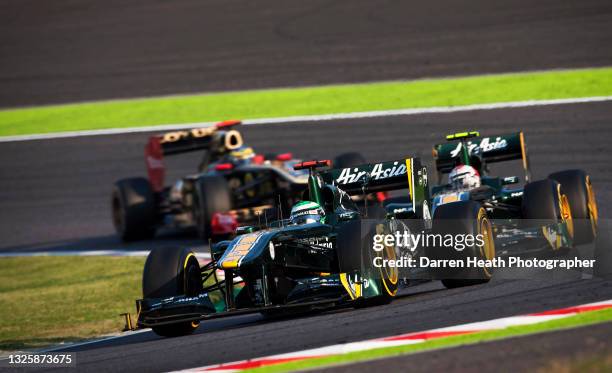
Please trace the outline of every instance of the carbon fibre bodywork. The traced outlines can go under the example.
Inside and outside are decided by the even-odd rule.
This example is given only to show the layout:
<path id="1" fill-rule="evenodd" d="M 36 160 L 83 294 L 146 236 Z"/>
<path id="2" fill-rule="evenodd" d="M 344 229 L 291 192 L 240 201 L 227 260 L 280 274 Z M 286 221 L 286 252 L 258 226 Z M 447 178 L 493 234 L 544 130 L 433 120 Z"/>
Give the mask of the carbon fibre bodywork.
<path id="1" fill-rule="evenodd" d="M 305 224 L 289 224 L 289 220 L 280 220 L 263 227 L 243 227 L 236 238 L 214 244 L 211 249 L 211 261 L 201 268 L 204 287 L 200 295 L 189 297 L 182 295 L 160 299 L 142 299 L 137 301 L 139 327 L 149 327 L 247 313 L 261 312 L 267 314 L 325 307 L 348 305 L 381 297 L 394 297 L 397 287 L 397 280 L 391 285 L 368 265 L 372 261 L 364 257 L 363 238 L 372 231 L 362 228 L 362 215 L 350 195 L 402 189 L 409 191 L 408 198 L 414 201 L 414 206 L 422 206 L 428 196 L 426 180 L 418 178 L 427 171 L 419 159 L 409 159 L 362 165 L 353 168 L 317 171 L 321 164 L 304 162 L 305 167 L 310 169 L 308 198 L 320 204 L 326 211 L 324 221 Z M 377 227 L 390 230 L 391 219 L 386 217 L 377 222 Z"/>
<path id="2" fill-rule="evenodd" d="M 471 200 L 480 203 L 485 209 L 494 226 L 496 250 L 498 256 L 556 251 L 563 248 L 572 248 L 573 242 L 571 214 L 567 220 L 563 215 L 567 206 L 563 206 L 564 195 L 560 184 L 556 183 L 554 194 L 555 204 L 559 206 L 559 216 L 552 216 L 546 219 L 536 219 L 525 212 L 525 186 L 531 182 L 529 158 L 523 132 L 490 136 L 482 136 L 477 132 L 465 132 L 447 136 L 448 143 L 438 144 L 432 148 L 439 181 L 458 164 L 472 165 L 480 175 L 481 185 L 475 188 L 457 190 L 449 184 L 439 184 L 432 187 L 432 213 L 435 217 L 435 210 L 443 204 Z M 517 176 L 494 176 L 489 174 L 489 163 L 513 161 L 520 161 L 524 172 L 522 180 Z M 517 186 L 521 180 L 525 185 Z"/>

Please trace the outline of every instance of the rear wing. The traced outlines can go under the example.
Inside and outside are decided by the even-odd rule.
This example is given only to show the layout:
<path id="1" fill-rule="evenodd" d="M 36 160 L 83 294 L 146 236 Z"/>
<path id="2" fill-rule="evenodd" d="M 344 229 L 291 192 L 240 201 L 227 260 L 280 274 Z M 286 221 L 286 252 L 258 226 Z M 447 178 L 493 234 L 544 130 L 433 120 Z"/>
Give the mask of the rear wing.
<path id="1" fill-rule="evenodd" d="M 151 136 L 148 141 L 145 147 L 145 158 L 148 176 L 154 191 L 159 192 L 163 190 L 165 174 L 165 167 L 163 161 L 164 156 L 174 155 L 201 150 L 207 150 L 217 155 L 239 148 L 243 145 L 243 140 L 240 132 L 231 128 L 242 122 L 233 120 L 218 123 L 214 126 L 175 131 Z"/>
<path id="2" fill-rule="evenodd" d="M 487 163 L 491 163 L 521 159 L 525 173 L 526 182 L 530 179 L 529 162 L 528 155 L 523 132 L 518 132 L 509 134 L 493 136 L 475 136 L 463 141 L 452 141 L 442 144 L 438 144 L 433 147 L 433 154 L 436 168 L 439 173 L 449 173 L 454 167 L 456 160 L 460 158 L 463 143 L 467 143 L 469 155 L 479 151 L 483 159 Z"/>
<path id="3" fill-rule="evenodd" d="M 427 169 L 421 162 L 420 158 L 408 158 L 398 160 L 369 164 L 365 164 L 348 168 L 337 169 L 333 169 L 319 173 L 321 177 L 326 184 L 332 184 L 336 186 L 351 195 L 356 195 L 364 193 L 371 193 L 407 189 L 414 207 L 421 205 L 429 197 Z"/>

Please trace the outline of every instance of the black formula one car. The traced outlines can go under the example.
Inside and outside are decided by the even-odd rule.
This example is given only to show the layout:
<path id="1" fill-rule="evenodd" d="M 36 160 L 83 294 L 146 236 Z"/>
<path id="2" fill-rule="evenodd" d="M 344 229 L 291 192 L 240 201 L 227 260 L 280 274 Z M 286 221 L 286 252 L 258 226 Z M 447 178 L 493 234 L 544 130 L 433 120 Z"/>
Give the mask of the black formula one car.
<path id="1" fill-rule="evenodd" d="M 188 249 L 174 248 L 156 248 L 148 255 L 143 274 L 143 299 L 137 300 L 137 328 L 151 327 L 158 335 L 173 336 L 191 333 L 203 320 L 246 313 L 261 313 L 268 315 L 346 305 L 362 306 L 389 302 L 396 294 L 399 286 L 408 284 L 400 281 L 397 268 L 374 265 L 375 260 L 395 260 L 401 253 L 398 245 L 386 245 L 381 251 L 370 250 L 368 246 L 374 234 L 384 234 L 401 230 L 401 223 L 390 215 L 378 220 L 366 219 L 354 203 L 351 196 L 405 189 L 414 208 L 410 207 L 413 221 L 426 230 L 428 221 L 423 215 L 423 204 L 428 198 L 426 170 L 417 157 L 373 164 L 366 164 L 339 169 L 319 170 L 330 165 L 330 161 L 309 161 L 295 165 L 295 170 L 309 170 L 305 201 L 295 204 L 289 218 L 261 226 L 243 226 L 238 229 L 238 236 L 232 240 L 222 241 L 211 247 L 212 261 L 201 267 L 193 252 Z"/>
<path id="2" fill-rule="evenodd" d="M 473 206 L 484 207 L 487 217 L 492 221 L 497 255 L 501 256 L 519 253 L 560 251 L 578 245 L 592 242 L 597 234 L 598 211 L 590 176 L 584 170 L 569 170 L 552 173 L 545 179 L 535 181 L 531 180 L 526 144 L 523 132 L 492 136 L 482 136 L 477 132 L 465 132 L 447 136 L 448 142 L 434 146 L 433 151 L 439 183 L 444 175 L 448 175 L 448 183 L 442 183 L 432 188 L 432 213 L 435 218 L 453 218 L 458 209 L 469 209 Z M 523 187 L 508 186 L 519 183 L 519 176 L 507 176 L 497 177 L 490 175 L 489 164 L 511 160 L 519 160 L 524 170 Z M 469 177 L 474 177 L 475 183 L 470 184 Z"/>
<path id="3" fill-rule="evenodd" d="M 236 128 L 241 121 L 225 121 L 211 127 L 177 131 L 151 136 L 145 148 L 145 156 L 148 178 L 138 177 L 119 180 L 114 185 L 112 196 L 112 215 L 114 225 L 119 236 L 126 241 L 152 238 L 159 227 L 166 227 L 195 229 L 203 239 L 231 236 L 239 225 L 254 224 L 260 221 L 276 219 L 278 211 L 287 210 L 300 198 L 307 187 L 308 171 L 296 170 L 292 166 L 299 162 L 291 153 L 256 154 L 251 147 L 246 146 L 240 133 Z M 196 172 L 181 178 L 170 185 L 166 185 L 164 157 L 201 150 L 202 157 Z M 334 162 L 343 167 L 365 163 L 360 153 L 345 153 L 337 156 Z"/>

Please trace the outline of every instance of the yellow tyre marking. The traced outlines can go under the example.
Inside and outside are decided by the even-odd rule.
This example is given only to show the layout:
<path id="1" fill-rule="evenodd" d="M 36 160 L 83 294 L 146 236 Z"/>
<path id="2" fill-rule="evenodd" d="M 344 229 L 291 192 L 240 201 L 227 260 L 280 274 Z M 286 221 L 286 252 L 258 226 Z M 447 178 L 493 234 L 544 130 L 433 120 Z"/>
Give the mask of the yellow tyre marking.
<path id="1" fill-rule="evenodd" d="M 185 259 L 183 267 L 183 274 L 184 288 L 186 291 L 187 287 L 187 282 L 186 269 L 188 262 L 191 257 L 195 258 L 195 255 L 191 252 L 190 252 Z"/>
<path id="2" fill-rule="evenodd" d="M 397 292 L 397 286 L 396 286 L 399 276 L 397 267 L 384 268 L 384 273 L 382 266 L 379 268 L 381 276 L 381 281 L 385 289 L 390 296 L 394 296 Z M 395 246 L 385 246 L 384 250 L 380 253 L 385 254 L 386 259 L 392 260 L 396 259 Z M 377 227 L 377 234 L 379 230 L 383 233 L 384 227 L 381 223 Z M 395 288 L 392 290 L 389 288 Z M 387 284 L 389 281 L 390 285 Z"/>
<path id="3" fill-rule="evenodd" d="M 477 219 L 479 227 L 479 233 L 483 235 L 484 244 L 480 251 L 482 256 L 487 260 L 493 260 L 495 257 L 495 246 L 491 223 L 490 222 L 486 215 L 486 211 L 482 207 L 479 211 Z M 492 274 L 489 268 L 485 267 L 483 269 L 485 274 L 487 278 L 491 278 Z"/>
<path id="4" fill-rule="evenodd" d="M 193 253 L 189 253 L 184 262 L 184 268 L 182 269 L 186 270 L 187 264 L 190 258 L 193 257 L 195 258 L 195 255 Z"/>
<path id="5" fill-rule="evenodd" d="M 598 210 L 594 191 L 590 180 L 590 176 L 587 175 L 586 179 L 587 197 L 588 201 L 587 205 L 589 212 L 589 216 L 594 237 L 597 233 L 598 217 Z"/>
<path id="6" fill-rule="evenodd" d="M 395 288 L 392 292 L 388 287 L 386 282 L 385 279 L 382 279 L 383 284 L 385 289 L 390 296 L 395 296 L 397 292 L 397 288 Z"/>
<path id="7" fill-rule="evenodd" d="M 561 184 L 557 184 L 557 190 L 562 221 L 566 223 L 566 228 L 567 226 L 568 233 L 573 240 L 574 237 L 574 228 L 572 216 L 570 207 L 568 199 L 566 195 L 561 193 Z M 558 241 L 560 241 L 560 238 L 558 235 Z M 560 247 L 560 242 L 558 242 L 559 244 Z"/>
<path id="8" fill-rule="evenodd" d="M 185 273 L 188 262 L 191 257 L 196 258 L 197 261 L 197 259 L 194 254 L 190 252 L 185 259 L 183 268 L 184 272 L 183 271 L 184 279 L 184 286 L 185 290 L 187 286 L 187 280 L 186 273 Z M 191 322 L 191 327 L 195 329 L 196 328 L 199 326 L 199 322 L 196 321 L 192 321 L 194 322 Z"/>
<path id="9" fill-rule="evenodd" d="M 561 201 L 562 209 L 561 211 L 563 220 L 566 224 L 567 229 L 569 234 L 571 238 L 574 238 L 574 227 L 573 220 L 569 203 L 567 195 L 563 194 L 561 197 Z"/>
<path id="10" fill-rule="evenodd" d="M 397 283 L 398 279 L 398 270 L 396 267 L 392 267 L 386 268 L 385 266 L 385 271 L 386 277 L 384 278 L 388 278 L 391 283 L 391 284 L 395 285 Z M 395 247 L 393 246 L 386 246 L 384 249 L 387 258 L 391 258 L 389 259 L 394 260 L 396 259 Z"/>

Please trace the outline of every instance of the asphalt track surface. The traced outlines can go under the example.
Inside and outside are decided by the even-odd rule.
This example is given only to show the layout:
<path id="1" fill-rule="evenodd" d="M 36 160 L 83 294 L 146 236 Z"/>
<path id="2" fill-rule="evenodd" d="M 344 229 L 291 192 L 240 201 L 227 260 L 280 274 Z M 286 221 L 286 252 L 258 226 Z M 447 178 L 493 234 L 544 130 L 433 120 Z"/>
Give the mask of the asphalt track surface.
<path id="1" fill-rule="evenodd" d="M 61 1 L 5 0 L 0 3 L 0 107 L 6 107 L 169 94 L 385 80 L 610 65 L 612 58 L 612 3 L 608 0 L 497 0 L 372 1 L 368 0 L 254 1 L 240 0 L 65 0 Z"/>
<path id="2" fill-rule="evenodd" d="M 343 152 L 358 150 L 371 162 L 421 155 L 424 161 L 431 163 L 431 146 L 443 139 L 445 134 L 466 129 L 479 129 L 484 135 L 525 130 L 534 178 L 545 177 L 550 172 L 571 168 L 584 168 L 592 175 L 603 217 L 607 217 L 607 208 L 612 205 L 612 176 L 609 138 L 612 134 L 612 102 L 513 109 L 374 118 L 357 120 L 246 126 L 241 129 L 246 142 L 252 145 L 257 152 L 292 151 L 296 157 L 326 159 Z M 0 235 L 0 251 L 19 250 L 54 250 L 146 249 L 154 245 L 181 243 L 192 245 L 201 243 L 195 239 L 184 242 L 171 232 L 162 233 L 160 240 L 124 245 L 115 237 L 111 221 L 109 200 L 113 182 L 122 177 L 146 176 L 143 151 L 148 134 L 118 135 L 4 143 L 0 147 Z M 199 154 L 167 158 L 168 182 L 195 171 Z"/>
<path id="3" fill-rule="evenodd" d="M 486 285 L 445 291 L 438 282 L 414 288 L 388 306 L 357 310 L 338 310 L 310 316 L 269 322 L 255 315 L 205 322 L 195 335 L 172 339 L 161 339 L 149 332 L 78 348 L 78 368 L 83 371 L 122 370 L 164 371 L 243 359 L 389 335 L 497 318 L 608 299 L 612 297 L 612 282 L 599 279 L 561 278 L 553 280 L 495 280 Z M 544 177 L 551 171 L 576 167 L 585 168 L 592 175 L 602 216 L 606 218 L 612 202 L 612 171 L 610 167 L 609 139 L 612 134 L 612 102 L 513 109 L 391 117 L 334 122 L 262 125 L 243 127 L 244 138 L 259 152 L 287 149 L 304 158 L 326 158 L 342 152 L 358 149 L 371 161 L 386 160 L 421 154 L 426 160 L 430 160 L 430 146 L 449 132 L 472 128 L 491 134 L 525 130 L 535 178 Z M 63 249 L 138 249 L 169 243 L 190 246 L 195 240 L 182 240 L 176 235 L 166 234 L 159 240 L 124 246 L 114 236 L 110 220 L 109 195 L 112 182 L 120 177 L 144 174 L 142 150 L 146 135 L 141 134 L 5 143 L 0 148 L 0 198 L 2 250 Z M 196 163 L 195 157 L 175 158 L 172 165 L 177 176 L 192 171 Z"/>

